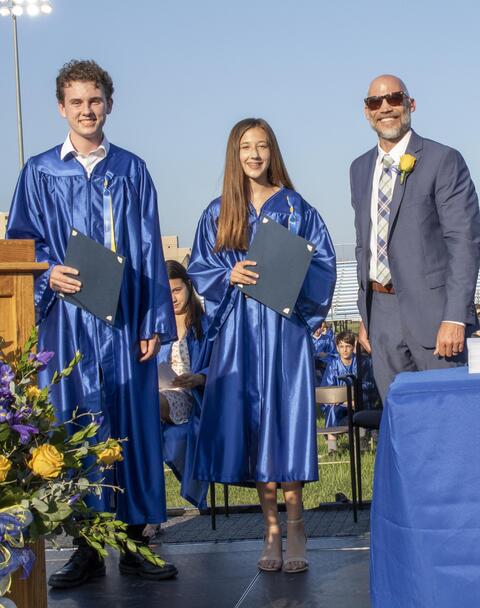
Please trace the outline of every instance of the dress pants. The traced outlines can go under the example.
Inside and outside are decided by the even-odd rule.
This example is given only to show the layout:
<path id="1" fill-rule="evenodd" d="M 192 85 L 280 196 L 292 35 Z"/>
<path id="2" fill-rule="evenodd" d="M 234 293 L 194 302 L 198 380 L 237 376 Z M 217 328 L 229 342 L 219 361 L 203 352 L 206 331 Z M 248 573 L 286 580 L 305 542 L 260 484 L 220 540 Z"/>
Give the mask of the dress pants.
<path id="1" fill-rule="evenodd" d="M 373 291 L 371 301 L 369 331 L 369 339 L 372 350 L 372 364 L 375 381 L 383 403 L 384 402 L 390 385 L 397 373 L 405 371 L 421 371 L 431 369 L 447 368 L 466 364 L 466 349 L 456 357 L 448 358 L 441 358 L 433 354 L 435 347 L 429 348 L 422 346 L 408 328 L 408 320 L 402 322 L 396 294 L 386 294 Z"/>

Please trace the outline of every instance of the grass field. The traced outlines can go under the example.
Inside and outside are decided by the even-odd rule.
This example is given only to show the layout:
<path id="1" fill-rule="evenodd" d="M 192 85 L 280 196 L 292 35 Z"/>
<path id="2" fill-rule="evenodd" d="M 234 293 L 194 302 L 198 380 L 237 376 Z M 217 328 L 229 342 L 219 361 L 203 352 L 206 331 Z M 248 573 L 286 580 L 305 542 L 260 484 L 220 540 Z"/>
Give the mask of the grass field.
<path id="1" fill-rule="evenodd" d="M 338 449 L 336 454 L 328 456 L 325 439 L 318 437 L 319 467 L 319 482 L 305 484 L 304 491 L 304 502 L 305 508 L 313 508 L 324 502 L 334 502 L 336 493 L 341 492 L 351 499 L 350 469 L 347 438 L 342 436 L 338 441 Z M 363 498 L 367 500 L 371 499 L 375 451 L 375 447 L 371 444 L 368 449 L 362 453 L 362 476 Z M 258 497 L 255 489 L 241 488 L 234 486 L 229 486 L 229 505 L 245 505 L 258 504 Z M 171 471 L 166 468 L 166 480 L 167 502 L 168 508 L 187 506 L 192 506 L 179 496 L 179 484 Z M 218 506 L 223 505 L 223 490 L 221 485 L 217 488 L 216 497 Z"/>

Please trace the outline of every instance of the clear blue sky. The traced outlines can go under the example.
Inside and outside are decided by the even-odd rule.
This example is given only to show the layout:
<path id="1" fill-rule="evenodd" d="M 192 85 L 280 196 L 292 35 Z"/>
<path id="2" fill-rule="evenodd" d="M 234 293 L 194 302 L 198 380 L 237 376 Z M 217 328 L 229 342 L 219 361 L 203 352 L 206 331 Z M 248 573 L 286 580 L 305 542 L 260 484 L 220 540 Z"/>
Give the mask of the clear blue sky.
<path id="1" fill-rule="evenodd" d="M 67 126 L 57 113 L 54 90 L 57 68 L 72 58 L 94 58 L 111 73 L 116 87 L 114 110 L 105 128 L 110 141 L 135 152 L 146 160 L 158 190 L 162 233 L 180 235 L 181 246 L 190 246 L 200 211 L 220 192 L 226 138 L 235 121 L 251 115 L 265 117 L 274 128 L 296 189 L 321 212 L 336 244 L 354 241 L 353 216 L 349 201 L 348 169 L 351 160 L 375 144 L 375 136 L 363 116 L 362 101 L 370 79 L 383 72 L 396 73 L 405 80 L 418 105 L 412 124 L 420 134 L 461 149 L 476 182 L 480 186 L 480 158 L 478 112 L 480 105 L 480 3 L 476 0 L 464 0 L 454 3 L 436 0 L 408 0 L 389 3 L 367 0 L 263 0 L 252 2 L 227 0 L 52 0 L 54 12 L 48 17 L 18 19 L 21 60 L 26 156 L 34 155 L 64 140 Z M 10 18 L 0 20 L 0 209 L 7 211 L 18 173 L 13 59 Z"/>

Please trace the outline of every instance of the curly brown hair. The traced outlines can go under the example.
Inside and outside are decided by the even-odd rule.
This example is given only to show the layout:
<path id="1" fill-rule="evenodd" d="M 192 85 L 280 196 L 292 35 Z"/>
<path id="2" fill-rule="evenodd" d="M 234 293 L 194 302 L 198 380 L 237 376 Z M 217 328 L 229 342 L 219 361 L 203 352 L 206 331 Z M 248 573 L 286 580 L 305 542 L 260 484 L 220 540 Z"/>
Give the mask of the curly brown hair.
<path id="1" fill-rule="evenodd" d="M 102 87 L 108 101 L 112 98 L 114 91 L 113 82 L 109 74 L 104 70 L 93 60 L 72 60 L 62 66 L 56 80 L 56 95 L 58 102 L 63 104 L 65 99 L 65 89 L 72 81 L 89 82 L 94 82 L 98 88 Z"/>

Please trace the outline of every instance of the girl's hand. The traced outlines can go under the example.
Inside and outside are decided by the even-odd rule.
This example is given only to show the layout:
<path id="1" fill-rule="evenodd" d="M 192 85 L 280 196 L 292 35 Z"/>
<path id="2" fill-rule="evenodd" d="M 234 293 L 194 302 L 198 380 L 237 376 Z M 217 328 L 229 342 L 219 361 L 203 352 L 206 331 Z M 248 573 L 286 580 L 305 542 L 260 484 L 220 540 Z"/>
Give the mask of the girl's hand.
<path id="1" fill-rule="evenodd" d="M 205 385 L 205 376 L 202 374 L 185 373 L 178 376 L 172 381 L 171 386 L 175 388 L 179 388 L 192 389 L 201 386 Z"/>
<path id="2" fill-rule="evenodd" d="M 256 284 L 256 279 L 258 279 L 259 275 L 252 271 L 245 268 L 247 266 L 256 266 L 256 262 L 249 260 L 244 260 L 236 263 L 231 272 L 230 279 L 230 285 L 238 284 L 247 285 Z"/>

